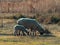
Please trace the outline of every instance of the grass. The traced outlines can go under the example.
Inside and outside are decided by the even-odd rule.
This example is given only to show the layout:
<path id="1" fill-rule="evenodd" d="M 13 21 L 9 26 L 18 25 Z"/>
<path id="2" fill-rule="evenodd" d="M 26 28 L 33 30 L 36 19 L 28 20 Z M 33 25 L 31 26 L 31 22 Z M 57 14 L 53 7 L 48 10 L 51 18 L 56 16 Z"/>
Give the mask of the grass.
<path id="1" fill-rule="evenodd" d="M 34 37 L 30 36 L 17 36 L 9 35 L 7 34 L 12 34 L 14 32 L 11 33 L 10 31 L 7 33 L 2 30 L 2 31 L 1 35 L 2 34 L 0 37 L 0 45 L 60 45 L 60 37 L 56 36 L 57 37 L 49 36 L 38 36 Z M 7 35 L 2 35 L 4 34 L 5 34 Z M 1 30 L 0 29 L 0 31 L 1 31 Z M 6 29 L 6 31 L 7 31 L 7 30 Z M 12 31 L 12 30 L 11 29 L 11 31 Z"/>
<path id="2" fill-rule="evenodd" d="M 60 38 L 54 37 L 48 37 L 50 38 L 46 37 L 35 37 L 23 36 L 20 37 L 19 35 L 19 37 L 15 36 L 1 36 L 0 39 L 0 45 L 3 44 L 1 45 L 6 45 L 4 44 L 9 45 L 60 45 Z"/>
<path id="3" fill-rule="evenodd" d="M 13 26 L 16 24 L 12 23 L 11 24 L 9 23 L 5 23 L 4 26 L 5 24 L 4 28 L 0 28 L 0 45 L 60 45 L 60 26 L 56 24 L 57 25 L 53 24 L 55 25 L 43 25 L 47 27 L 52 34 L 54 36 L 34 36 L 36 37 L 28 36 L 13 36 L 13 31 L 14 33 Z"/>

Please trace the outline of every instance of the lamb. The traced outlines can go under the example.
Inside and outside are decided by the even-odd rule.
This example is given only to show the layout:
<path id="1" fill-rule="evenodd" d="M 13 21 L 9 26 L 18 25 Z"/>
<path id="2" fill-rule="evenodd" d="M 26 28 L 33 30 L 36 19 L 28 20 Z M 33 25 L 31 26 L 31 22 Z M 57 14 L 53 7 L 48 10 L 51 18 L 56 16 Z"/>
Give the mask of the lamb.
<path id="1" fill-rule="evenodd" d="M 28 36 L 29 34 L 29 33 L 23 25 L 15 25 L 14 28 L 15 32 L 14 30 L 14 35 L 18 35 L 16 36 L 20 35 L 27 35 L 25 34 L 26 32 Z M 22 31 L 22 34 L 21 33 Z M 25 33 L 24 34 L 24 32 L 25 32 Z"/>

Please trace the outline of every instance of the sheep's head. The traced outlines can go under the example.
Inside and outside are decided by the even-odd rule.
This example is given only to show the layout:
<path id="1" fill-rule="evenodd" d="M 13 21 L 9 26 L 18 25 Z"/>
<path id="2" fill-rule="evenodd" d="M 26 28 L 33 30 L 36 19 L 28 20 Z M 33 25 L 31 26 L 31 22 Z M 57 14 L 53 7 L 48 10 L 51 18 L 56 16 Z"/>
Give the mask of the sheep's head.
<path id="1" fill-rule="evenodd" d="M 45 32 L 46 35 L 52 34 L 46 27 Z"/>

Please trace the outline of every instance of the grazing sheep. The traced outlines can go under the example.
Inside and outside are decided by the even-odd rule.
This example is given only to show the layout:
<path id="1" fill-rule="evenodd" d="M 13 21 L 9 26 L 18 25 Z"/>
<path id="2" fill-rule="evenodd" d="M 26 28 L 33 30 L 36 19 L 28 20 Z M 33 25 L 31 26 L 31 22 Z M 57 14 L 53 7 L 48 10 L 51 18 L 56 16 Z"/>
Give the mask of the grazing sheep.
<path id="1" fill-rule="evenodd" d="M 26 18 L 19 18 L 21 19 L 17 20 L 18 25 L 23 25 L 25 28 L 30 29 L 31 29 L 31 32 L 32 30 L 34 36 L 34 32 L 36 36 L 36 31 L 37 31 L 41 34 L 39 35 L 43 35 L 45 33 L 49 33 L 47 32 L 46 32 L 45 28 L 34 19 Z"/>
<path id="2" fill-rule="evenodd" d="M 28 33 L 26 34 L 29 35 L 29 33 L 23 25 L 15 25 L 14 28 L 15 32 L 14 30 L 14 35 L 21 35 L 21 32 L 24 33 L 22 35 L 26 35 L 24 32 Z"/>

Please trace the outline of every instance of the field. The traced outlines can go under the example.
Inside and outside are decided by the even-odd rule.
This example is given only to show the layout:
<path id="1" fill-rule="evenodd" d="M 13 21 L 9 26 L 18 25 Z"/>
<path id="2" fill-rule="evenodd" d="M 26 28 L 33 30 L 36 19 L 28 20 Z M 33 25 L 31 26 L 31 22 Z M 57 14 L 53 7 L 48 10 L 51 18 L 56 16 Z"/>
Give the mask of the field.
<path id="1" fill-rule="evenodd" d="M 20 37 L 12 36 L 1 36 L 0 39 L 0 45 L 60 45 L 60 38 L 56 37 L 31 37 L 25 36 L 27 37 L 21 36 L 23 37 L 18 36 Z"/>
<path id="2" fill-rule="evenodd" d="M 60 0 L 0 0 L 0 45 L 60 45 Z M 47 28 L 52 34 L 53 35 L 46 35 L 40 36 L 42 35 L 38 36 L 15 36 L 13 35 L 14 31 L 14 26 L 16 23 L 17 19 L 22 18 L 22 17 L 26 17 L 35 19 L 43 24 L 43 26 Z"/>
<path id="3" fill-rule="evenodd" d="M 46 27 L 47 27 L 52 34 L 53 35 L 47 36 L 33 36 L 35 37 L 31 36 L 14 36 L 13 33 L 14 31 L 13 26 L 17 23 L 15 22 L 11 22 L 15 20 L 11 19 L 3 19 L 3 26 L 4 24 L 3 29 L 1 26 L 0 31 L 0 45 L 60 45 L 60 26 L 56 24 L 51 25 L 53 24 L 47 25 L 42 25 Z M 2 24 L 2 23 L 1 22 L 1 24 Z"/>

